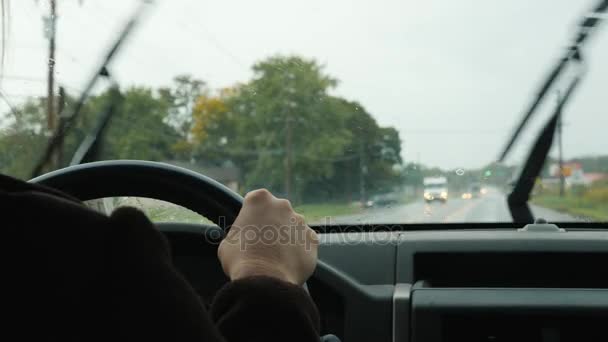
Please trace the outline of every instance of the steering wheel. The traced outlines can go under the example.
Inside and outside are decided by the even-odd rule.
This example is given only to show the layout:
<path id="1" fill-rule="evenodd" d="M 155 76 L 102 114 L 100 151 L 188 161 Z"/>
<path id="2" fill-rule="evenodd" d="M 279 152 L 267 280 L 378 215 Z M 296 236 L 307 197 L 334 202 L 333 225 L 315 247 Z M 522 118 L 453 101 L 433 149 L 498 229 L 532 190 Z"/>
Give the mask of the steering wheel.
<path id="1" fill-rule="evenodd" d="M 102 161 L 72 166 L 45 174 L 31 180 L 29 182 L 51 187 L 71 195 L 83 201 L 106 197 L 127 196 L 146 197 L 170 202 L 187 208 L 207 218 L 225 230 L 234 222 L 242 206 L 243 200 L 241 196 L 222 184 L 210 178 L 195 172 L 179 167 L 159 162 L 127 160 L 117 160 L 113 161 Z"/>
<path id="2" fill-rule="evenodd" d="M 170 202 L 187 208 L 207 218 L 224 230 L 228 229 L 235 220 L 243 204 L 243 198 L 229 188 L 210 178 L 195 172 L 180 167 L 158 162 L 128 160 L 115 160 L 95 162 L 73 166 L 61 169 L 36 177 L 29 182 L 51 187 L 73 196 L 83 201 L 108 197 L 125 196 L 146 197 Z M 307 284 L 303 284 L 304 289 L 308 292 Z"/>
<path id="3" fill-rule="evenodd" d="M 187 169 L 163 163 L 131 160 L 116 160 L 95 162 L 68 167 L 45 174 L 30 180 L 29 182 L 51 187 L 73 196 L 83 201 L 108 197 L 126 196 L 145 197 L 166 201 L 185 207 L 207 218 L 224 230 L 228 229 L 235 220 L 243 204 L 243 199 L 240 195 L 213 179 Z M 306 282 L 302 285 L 305 291 L 309 292 Z"/>

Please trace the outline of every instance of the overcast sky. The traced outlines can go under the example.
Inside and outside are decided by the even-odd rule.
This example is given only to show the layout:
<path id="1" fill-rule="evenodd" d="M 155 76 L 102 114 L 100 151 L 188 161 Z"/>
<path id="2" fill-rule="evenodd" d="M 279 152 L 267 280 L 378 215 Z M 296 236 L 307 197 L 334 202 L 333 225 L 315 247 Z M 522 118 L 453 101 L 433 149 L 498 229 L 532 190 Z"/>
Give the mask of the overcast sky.
<path id="1" fill-rule="evenodd" d="M 214 88 L 247 81 L 251 75 L 250 67 L 254 62 L 274 54 L 295 54 L 315 58 L 326 66 L 325 71 L 341 81 L 334 93 L 359 102 L 383 125 L 395 126 L 401 133 L 404 159 L 447 168 L 478 167 L 495 159 L 539 83 L 561 54 L 581 16 L 596 1 L 546 0 L 426 0 L 422 1 L 402 0 L 221 0 L 159 0 L 111 67 L 122 85 L 139 84 L 154 86 L 167 85 L 176 74 L 188 73 L 204 80 Z M 57 79 L 72 92 L 82 88 L 101 56 L 139 1 L 109 0 L 58 0 Z M 566 157 L 608 153 L 606 91 L 608 84 L 608 27 L 604 27 L 584 51 L 590 67 L 588 77 L 566 111 L 564 135 Z M 45 0 L 12 0 L 10 39 L 1 87 L 13 102 L 18 103 L 26 95 L 43 95 L 45 90 L 47 43 L 43 35 L 42 17 L 48 10 Z M 522 142 L 531 140 L 528 134 Z"/>

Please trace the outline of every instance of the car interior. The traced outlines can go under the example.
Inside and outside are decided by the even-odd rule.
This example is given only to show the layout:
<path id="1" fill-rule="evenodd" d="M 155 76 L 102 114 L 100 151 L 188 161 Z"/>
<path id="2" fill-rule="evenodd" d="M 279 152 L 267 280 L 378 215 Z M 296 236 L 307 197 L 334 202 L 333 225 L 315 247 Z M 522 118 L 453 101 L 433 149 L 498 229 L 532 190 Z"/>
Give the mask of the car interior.
<path id="1" fill-rule="evenodd" d="M 320 313 L 323 335 L 332 334 L 347 342 L 375 341 L 380 342 L 523 341 L 537 342 L 608 341 L 608 332 L 605 328 L 608 318 L 608 225 L 604 222 L 553 222 L 533 214 L 528 201 L 553 143 L 562 110 L 583 77 L 582 71 L 573 78 L 556 109 L 545 122 L 531 145 L 525 164 L 512 184 L 513 188 L 506 199 L 513 221 L 491 223 L 368 223 L 310 224 L 320 237 L 319 258 L 315 272 L 305 285 Z M 83 201 L 109 197 L 132 196 L 162 200 L 187 208 L 209 219 L 213 224 L 168 222 L 154 222 L 169 241 L 174 263 L 207 305 L 212 301 L 214 293 L 228 281 L 217 259 L 217 247 L 241 209 L 243 197 L 214 179 L 193 171 L 165 163 L 141 160 L 118 160 L 96 161 L 95 156 L 101 136 L 112 113 L 110 108 L 76 153 L 70 166 L 46 173 L 42 173 L 72 123 L 69 117 L 51 138 L 30 182 L 57 189 Z M 504 160 L 520 137 L 520 133 L 537 111 L 538 103 L 547 96 L 550 87 L 568 66 L 578 66 L 583 62 L 582 47 L 608 10 L 608 1 L 602 1 L 583 20 L 572 43 L 540 88 L 497 160 Z M 110 77 L 106 67 L 114 55 L 109 54 L 86 88 L 82 102 L 100 77 Z M 130 30 L 128 26 L 111 50 L 116 51 Z"/>
<path id="2" fill-rule="evenodd" d="M 320 312 L 323 334 L 332 334 L 345 341 L 578 341 L 582 339 L 604 339 L 603 322 L 608 315 L 608 280 L 602 267 L 608 241 L 605 223 L 553 224 L 539 219 L 532 224 L 460 224 L 315 226 L 321 240 L 317 270 L 307 283 L 307 287 Z M 34 178 L 32 182 L 56 188 L 83 200 L 112 196 L 136 196 L 156 198 L 173 202 L 200 213 L 213 220 L 216 225 L 169 223 L 158 223 L 157 227 L 171 242 L 174 263 L 196 290 L 205 303 L 209 303 L 218 289 L 227 281 L 217 260 L 217 247 L 230 223 L 238 213 L 242 198 L 224 186 L 206 177 L 188 170 L 160 163 L 140 161 L 103 161 L 69 167 Z M 113 181 L 104 184 L 92 181 L 102 176 Z"/>

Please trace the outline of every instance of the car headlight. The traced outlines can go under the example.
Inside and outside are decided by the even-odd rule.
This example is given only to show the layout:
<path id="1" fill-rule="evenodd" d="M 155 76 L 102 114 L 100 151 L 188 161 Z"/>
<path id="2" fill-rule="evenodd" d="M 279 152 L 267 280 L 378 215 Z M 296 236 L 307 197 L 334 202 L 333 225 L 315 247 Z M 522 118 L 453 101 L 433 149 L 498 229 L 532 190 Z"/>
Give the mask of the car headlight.
<path id="1" fill-rule="evenodd" d="M 374 202 L 370 200 L 371 201 L 367 201 L 366 205 L 370 207 L 373 206 Z"/>
<path id="2" fill-rule="evenodd" d="M 448 194 L 447 192 L 441 192 L 440 197 L 443 198 L 447 198 Z"/>
<path id="3" fill-rule="evenodd" d="M 431 194 L 427 192 L 425 192 L 424 195 L 425 198 L 432 198 Z"/>

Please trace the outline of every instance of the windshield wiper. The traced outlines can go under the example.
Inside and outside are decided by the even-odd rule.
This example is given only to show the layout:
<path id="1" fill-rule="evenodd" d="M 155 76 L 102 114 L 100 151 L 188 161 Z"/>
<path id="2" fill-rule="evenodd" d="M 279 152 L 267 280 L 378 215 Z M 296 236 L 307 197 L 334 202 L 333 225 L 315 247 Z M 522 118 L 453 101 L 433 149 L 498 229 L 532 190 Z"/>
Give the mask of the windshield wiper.
<path id="1" fill-rule="evenodd" d="M 578 27 L 578 32 L 571 47 L 567 49 L 566 53 L 559 61 L 542 84 L 537 94 L 528 108 L 519 124 L 516 127 L 513 134 L 500 155 L 497 161 L 503 162 L 521 133 L 523 129 L 527 124 L 531 118 L 536 112 L 540 104 L 548 94 L 549 90 L 571 62 L 578 62 L 575 56 L 590 36 L 597 28 L 608 8 L 608 0 L 601 0 L 590 13 L 586 15 L 584 19 Z"/>
<path id="2" fill-rule="evenodd" d="M 529 207 L 528 202 L 530 194 L 534 187 L 537 178 L 541 171 L 551 147 L 558 123 L 561 119 L 564 107 L 580 83 L 584 75 L 585 70 L 581 65 L 582 70 L 570 83 L 565 93 L 560 99 L 553 113 L 544 126 L 540 134 L 534 144 L 514 188 L 508 197 L 507 201 L 510 212 L 514 222 L 530 223 L 534 222 L 534 217 Z M 582 61 L 580 54 L 576 50 L 575 57 L 580 63 Z"/>
<path id="3" fill-rule="evenodd" d="M 63 141 L 67 133 L 71 128 L 79 116 L 84 105 L 90 94 L 100 77 L 107 76 L 107 67 L 115 56 L 126 39 L 136 26 L 146 10 L 153 1 L 143 0 L 140 5 L 127 23 L 110 49 L 107 53 L 100 66 L 93 75 L 76 103 L 72 114 L 59 120 L 58 127 L 51 137 L 45 149 L 44 153 L 32 171 L 31 179 L 40 175 L 55 153 L 57 149 Z"/>
<path id="4" fill-rule="evenodd" d="M 77 149 L 72 158 L 69 165 L 71 166 L 94 161 L 98 159 L 98 155 L 103 135 L 111 119 L 122 102 L 123 98 L 117 85 L 115 84 L 110 90 L 110 99 L 108 104 L 102 113 L 98 116 L 98 120 L 92 131 L 87 134 Z"/>

